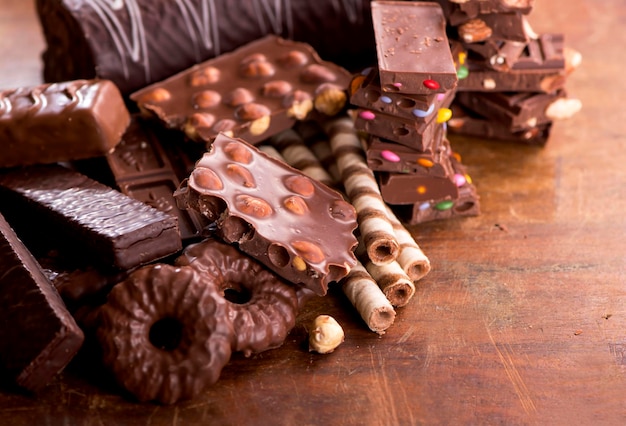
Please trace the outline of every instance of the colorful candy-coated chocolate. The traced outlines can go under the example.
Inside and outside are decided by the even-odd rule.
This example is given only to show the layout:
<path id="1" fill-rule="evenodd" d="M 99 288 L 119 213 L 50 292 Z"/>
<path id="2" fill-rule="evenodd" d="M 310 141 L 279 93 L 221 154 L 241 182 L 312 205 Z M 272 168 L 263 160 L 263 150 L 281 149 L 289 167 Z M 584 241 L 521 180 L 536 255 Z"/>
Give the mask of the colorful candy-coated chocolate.
<path id="1" fill-rule="evenodd" d="M 425 194 L 427 190 L 427 189 L 424 185 L 420 185 L 416 188 L 416 192 L 419 194 Z"/>
<path id="2" fill-rule="evenodd" d="M 440 88 L 440 84 L 436 81 L 431 79 L 428 79 L 423 81 L 423 85 L 427 88 L 432 90 L 436 90 Z"/>
<path id="3" fill-rule="evenodd" d="M 383 159 L 392 162 L 398 162 L 402 159 L 397 154 L 392 151 L 388 150 L 382 150 L 380 154 Z"/>
<path id="4" fill-rule="evenodd" d="M 419 165 L 424 167 L 429 168 L 433 167 L 434 165 L 433 161 L 430 160 L 426 158 L 420 158 L 416 161 Z"/>
<path id="5" fill-rule="evenodd" d="M 458 69 L 457 70 L 457 76 L 459 80 L 461 80 L 466 78 L 469 76 L 469 72 L 468 68 L 464 65 L 460 65 Z"/>
<path id="6" fill-rule="evenodd" d="M 434 110 L 435 106 L 433 102 L 426 111 L 418 109 L 417 108 L 412 110 L 413 115 L 414 115 L 419 118 L 424 118 L 429 116 Z"/>
<path id="7" fill-rule="evenodd" d="M 447 210 L 453 207 L 454 203 L 452 200 L 447 200 L 437 203 L 434 207 L 438 210 L 444 211 L 442 210 Z"/>
<path id="8" fill-rule="evenodd" d="M 368 110 L 364 110 L 359 113 L 359 116 L 365 120 L 369 120 L 367 121 L 373 120 L 377 117 L 376 116 L 373 112 Z"/>
<path id="9" fill-rule="evenodd" d="M 464 185 L 467 181 L 465 176 L 457 173 L 458 174 L 455 174 L 453 178 L 455 183 L 457 187 L 460 187 Z"/>
<path id="10" fill-rule="evenodd" d="M 426 209 L 430 208 L 430 204 L 429 202 L 425 202 L 421 204 L 420 204 L 418 208 L 423 211 L 424 210 L 428 210 Z"/>
<path id="11" fill-rule="evenodd" d="M 448 121 L 452 116 L 452 112 L 451 109 L 447 108 L 440 108 L 437 115 L 437 123 L 444 123 Z"/>
<path id="12" fill-rule="evenodd" d="M 380 101 L 387 104 L 391 104 L 392 103 L 392 99 L 388 96 L 383 95 L 383 96 L 380 97 Z"/>

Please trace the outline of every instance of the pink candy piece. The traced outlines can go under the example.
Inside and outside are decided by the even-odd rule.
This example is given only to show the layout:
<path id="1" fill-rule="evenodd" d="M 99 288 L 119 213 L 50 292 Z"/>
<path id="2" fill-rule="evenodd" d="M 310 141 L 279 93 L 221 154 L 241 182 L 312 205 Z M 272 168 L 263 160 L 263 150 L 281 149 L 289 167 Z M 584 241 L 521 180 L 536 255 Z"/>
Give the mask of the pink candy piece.
<path id="1" fill-rule="evenodd" d="M 446 95 L 443 93 L 438 93 L 437 95 L 437 99 L 438 101 L 442 101 L 444 99 Z"/>
<path id="2" fill-rule="evenodd" d="M 399 162 L 400 158 L 397 154 L 392 151 L 388 150 L 382 150 L 380 154 L 382 158 L 390 162 Z"/>
<path id="3" fill-rule="evenodd" d="M 460 174 L 455 174 L 453 178 L 455 183 L 457 187 L 460 187 L 464 185 L 467 182 L 466 177 Z"/>
<path id="4" fill-rule="evenodd" d="M 373 112 L 368 110 L 364 110 L 363 112 L 362 110 L 359 114 L 360 117 L 366 120 L 373 120 L 377 117 L 376 116 Z"/>

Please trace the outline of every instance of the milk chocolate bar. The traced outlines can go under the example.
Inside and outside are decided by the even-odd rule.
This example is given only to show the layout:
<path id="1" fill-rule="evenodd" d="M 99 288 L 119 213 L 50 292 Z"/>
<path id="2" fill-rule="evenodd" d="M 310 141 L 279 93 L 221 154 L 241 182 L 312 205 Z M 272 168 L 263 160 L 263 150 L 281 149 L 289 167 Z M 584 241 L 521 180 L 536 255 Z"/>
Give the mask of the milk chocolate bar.
<path id="1" fill-rule="evenodd" d="M 407 119 L 363 109 L 356 109 L 354 127 L 358 130 L 393 141 L 419 151 L 432 152 L 438 146 L 444 135 L 443 124 L 438 123 L 434 120 L 429 123 L 420 123 L 410 119 Z"/>
<path id="2" fill-rule="evenodd" d="M 0 215 L 0 282 L 0 360 L 0 365 L 4 372 L 20 386 L 28 390 L 36 392 L 42 388 L 71 361 L 82 345 L 84 336 L 51 283 L 44 274 L 40 266 L 2 215 Z"/>
<path id="3" fill-rule="evenodd" d="M 448 107 L 454 98 L 454 90 L 442 93 L 423 95 L 410 95 L 402 93 L 385 92 L 381 90 L 377 68 L 372 68 L 366 75 L 359 74 L 354 77 L 350 85 L 350 103 L 356 106 L 395 116 L 413 120 L 424 124 L 435 118 L 439 109 Z"/>
<path id="4" fill-rule="evenodd" d="M 287 40 L 274 36 L 267 36 L 231 52 L 192 67 L 174 76 L 133 93 L 131 97 L 142 110 L 155 115 L 169 128 L 177 128 L 183 130 L 191 140 L 210 142 L 220 132 L 226 132 L 231 136 L 245 139 L 249 143 L 255 144 L 293 126 L 296 121 L 309 118 L 316 112 L 333 116 L 341 111 L 347 103 L 347 89 L 351 76 L 346 70 L 332 63 L 322 61 L 314 50 L 308 45 Z"/>
<path id="5" fill-rule="evenodd" d="M 234 50 L 239 47 L 270 34 L 311 44 L 327 60 L 356 68 L 375 60 L 375 54 L 369 1 L 303 0 L 283 0 L 279 1 L 253 0 L 238 1 L 226 0 L 119 0 L 115 1 L 75 0 L 36 0 L 37 11 L 47 44 L 43 57 L 45 81 L 54 81 L 98 77 L 113 80 L 123 93 L 127 94 L 184 70 L 196 64 Z"/>
<path id="6" fill-rule="evenodd" d="M 425 176 L 447 177 L 452 176 L 453 172 L 449 160 L 451 149 L 448 140 L 443 138 L 440 145 L 429 152 L 415 150 L 400 144 L 396 143 L 371 135 L 365 140 L 366 157 L 368 165 L 372 170 L 390 172 L 419 174 Z"/>
<path id="7" fill-rule="evenodd" d="M 510 129 L 513 133 L 548 124 L 551 120 L 546 114 L 549 105 L 557 100 L 566 98 L 565 90 L 561 89 L 551 93 L 507 92 L 496 92 L 492 93 L 482 92 L 459 92 L 454 102 L 486 118 L 494 121 Z"/>
<path id="8" fill-rule="evenodd" d="M 376 44 L 380 82 L 383 91 L 410 94 L 428 94 L 448 91 L 454 89 L 457 83 L 457 76 L 446 32 L 446 22 L 441 8 L 438 4 L 428 2 L 372 1 L 372 17 Z"/>
<path id="9" fill-rule="evenodd" d="M 120 269 L 128 269 L 173 254 L 182 248 L 176 217 L 160 211 L 97 182 L 81 174 L 60 165 L 44 165 L 6 170 L 0 174 L 0 193 L 4 197 L 0 210 L 16 217 L 37 217 L 37 222 L 31 224 L 31 228 L 41 230 L 45 238 L 57 238 L 60 243 L 69 245 L 76 251 L 90 253 L 94 262 L 106 266 L 115 266 Z"/>
<path id="10" fill-rule="evenodd" d="M 455 181 L 452 177 L 445 177 L 427 176 L 419 174 L 384 172 L 378 172 L 377 175 L 382 197 L 384 201 L 391 205 L 406 204 L 413 204 L 422 201 L 441 199 L 454 199 L 458 198 L 458 190 Z"/>
<path id="11" fill-rule="evenodd" d="M 127 131 L 121 141 L 111 153 L 106 156 L 107 161 L 114 176 L 115 181 L 121 192 L 133 198 L 143 202 L 157 209 L 177 217 L 180 234 L 183 242 L 188 242 L 199 238 L 204 227 L 208 224 L 204 218 L 196 212 L 179 208 L 173 194 L 179 185 L 182 178 L 186 177 L 190 173 L 184 168 L 178 172 L 186 174 L 180 179 L 164 146 L 171 146 L 172 142 L 184 145 L 181 135 L 173 132 L 169 132 L 135 114 Z M 176 140 L 160 141 L 166 138 L 176 138 Z M 184 156 L 182 149 L 177 152 Z"/>
<path id="12" fill-rule="evenodd" d="M 467 18 L 465 14 L 458 15 L 454 13 L 449 18 L 449 22 L 454 22 L 454 27 L 457 31 L 458 40 L 468 43 L 484 41 L 489 39 L 510 41 L 525 42 L 529 41 L 528 28 L 525 16 L 519 13 L 503 13 L 479 15 L 471 19 Z"/>
<path id="13" fill-rule="evenodd" d="M 448 130 L 450 134 L 454 134 L 474 137 L 491 139 L 525 144 L 542 146 L 546 144 L 548 140 L 552 126 L 552 122 L 527 129 L 513 132 L 509 127 L 496 121 L 488 119 L 466 110 L 457 105 L 453 105 L 453 118 L 448 121 Z"/>
<path id="14" fill-rule="evenodd" d="M 104 80 L 78 80 L 66 82 L 40 85 L 9 90 L 0 91 L 0 143 L 2 150 L 0 157 L 0 167 L 6 167 L 67 161 L 104 155 L 116 145 L 129 123 L 130 117 L 120 92 L 112 82 Z"/>
<path id="15" fill-rule="evenodd" d="M 467 19 L 475 18 L 480 15 L 489 14 L 493 14 L 510 13 L 515 12 L 527 15 L 532 11 L 534 0 L 516 0 L 512 1 L 502 0 L 466 0 L 462 1 L 446 0 L 436 0 L 441 6 L 445 14 L 447 19 L 450 19 L 450 15 L 463 16 Z M 451 24 L 456 25 L 453 16 Z"/>
<path id="16" fill-rule="evenodd" d="M 319 295 L 325 295 L 329 282 L 338 280 L 345 276 L 356 263 L 353 250 L 358 242 L 352 232 L 357 228 L 355 208 L 345 201 L 339 193 L 312 179 L 282 162 L 270 157 L 244 141 L 219 134 L 208 151 L 198 162 L 189 179 L 183 182 L 175 195 L 182 207 L 193 209 L 200 212 L 216 223 L 217 236 L 230 243 L 236 243 L 242 251 L 255 258 L 282 277 L 296 284 L 302 284 Z"/>

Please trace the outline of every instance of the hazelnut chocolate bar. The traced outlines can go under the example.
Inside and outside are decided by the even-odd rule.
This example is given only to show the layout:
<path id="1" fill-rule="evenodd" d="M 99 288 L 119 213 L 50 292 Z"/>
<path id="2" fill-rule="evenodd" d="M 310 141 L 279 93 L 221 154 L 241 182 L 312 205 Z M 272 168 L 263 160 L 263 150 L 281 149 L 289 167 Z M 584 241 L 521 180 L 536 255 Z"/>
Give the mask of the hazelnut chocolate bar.
<path id="1" fill-rule="evenodd" d="M 345 69 L 329 62 L 322 61 L 314 50 L 307 44 L 290 41 L 274 36 L 267 36 L 231 52 L 194 66 L 163 81 L 151 85 L 132 94 L 131 99 L 137 102 L 140 109 L 159 118 L 167 127 L 183 130 L 190 139 L 209 143 L 220 132 L 226 132 L 231 136 L 245 139 L 248 143 L 255 144 L 293 126 L 296 121 L 310 118 L 315 112 L 325 115 L 335 115 L 343 109 L 347 102 L 347 88 L 352 75 Z"/>
<path id="2" fill-rule="evenodd" d="M 415 120 L 408 119 L 364 109 L 357 109 L 355 116 L 354 127 L 358 130 L 393 141 L 419 151 L 432 152 L 439 144 L 443 137 L 445 132 L 442 124 L 433 119 L 430 123 L 420 123 Z"/>
<path id="3" fill-rule="evenodd" d="M 440 145 L 429 152 L 415 150 L 400 144 L 371 135 L 369 135 L 365 141 L 366 156 L 368 167 L 374 171 L 379 171 L 401 173 L 411 173 L 425 176 L 448 177 L 453 175 L 452 169 L 449 163 L 449 156 L 451 152 L 449 141 L 443 137 Z"/>
<path id="4" fill-rule="evenodd" d="M 381 89 L 386 92 L 399 92 L 409 94 L 429 94 L 449 91 L 455 88 L 457 83 L 457 76 L 446 32 L 446 22 L 441 8 L 438 4 L 428 2 L 372 1 L 372 16 L 376 45 Z"/>
<path id="5" fill-rule="evenodd" d="M 2 215 L 0 217 L 0 369 L 18 385 L 31 391 L 38 391 L 51 381 L 73 358 L 83 344 L 84 335 L 67 309 L 51 282 L 47 279 L 38 263 Z"/>
<path id="6" fill-rule="evenodd" d="M 128 269 L 173 254 L 182 248 L 176 217 L 158 210 L 65 167 L 58 165 L 41 165 L 7 170 L 0 174 L 0 193 L 3 197 L 2 212 L 18 219 L 22 217 L 37 218 L 36 223 L 30 223 L 30 228 L 38 230 L 47 238 L 54 238 L 76 251 L 91 253 L 93 261 L 104 266 L 115 266 L 120 269 Z"/>
<path id="7" fill-rule="evenodd" d="M 98 77 L 113 80 L 125 95 L 145 86 L 164 79 L 193 65 L 230 51 L 269 34 L 273 34 L 311 44 L 325 59 L 348 66 L 360 65 L 365 57 L 370 64 L 375 56 L 369 1 L 303 0 L 283 0 L 279 1 L 253 0 L 238 1 L 226 0 L 116 0 L 36 0 L 37 11 L 47 44 L 43 57 L 45 81 L 54 81 Z"/>
<path id="8" fill-rule="evenodd" d="M 454 97 L 454 90 L 443 93 L 436 93 L 425 95 L 412 95 L 401 93 L 384 92 L 381 88 L 377 68 L 372 68 L 368 73 L 355 75 L 350 86 L 350 103 L 356 106 L 395 116 L 413 120 L 416 122 L 425 123 L 429 122 L 436 117 L 438 109 L 448 107 Z"/>
<path id="9" fill-rule="evenodd" d="M 195 169 L 175 194 L 181 206 L 198 211 L 216 224 L 217 235 L 227 242 L 237 244 L 242 251 L 255 258 L 282 277 L 296 284 L 302 284 L 319 295 L 325 295 L 329 282 L 338 280 L 345 276 L 357 262 L 353 252 L 357 242 L 353 232 L 357 226 L 355 208 L 344 200 L 339 193 L 316 181 L 280 161 L 268 156 L 244 141 L 220 134 L 214 141 L 209 150 L 198 162 Z"/>
<path id="10" fill-rule="evenodd" d="M 121 141 L 111 153 L 106 156 L 107 161 L 119 190 L 126 195 L 143 202 L 157 209 L 177 217 L 180 234 L 183 242 L 188 242 L 199 238 L 204 227 L 208 224 L 204 218 L 196 212 L 178 208 L 176 201 L 173 194 L 184 177 L 189 176 L 187 171 L 184 176 L 179 175 L 186 169 L 177 172 L 173 164 L 175 159 L 170 160 L 169 156 L 173 149 L 165 149 L 174 143 L 184 144 L 181 135 L 164 129 L 156 123 L 143 119 L 138 115 L 134 115 L 127 131 L 123 136 Z M 177 151 L 184 157 L 186 153 L 181 149 Z"/>
<path id="11" fill-rule="evenodd" d="M 129 123 L 130 117 L 118 88 L 109 80 L 76 80 L 0 91 L 0 143 L 2 150 L 0 157 L 0 167 L 6 167 L 67 161 L 99 156 L 103 155 L 115 147 Z"/>

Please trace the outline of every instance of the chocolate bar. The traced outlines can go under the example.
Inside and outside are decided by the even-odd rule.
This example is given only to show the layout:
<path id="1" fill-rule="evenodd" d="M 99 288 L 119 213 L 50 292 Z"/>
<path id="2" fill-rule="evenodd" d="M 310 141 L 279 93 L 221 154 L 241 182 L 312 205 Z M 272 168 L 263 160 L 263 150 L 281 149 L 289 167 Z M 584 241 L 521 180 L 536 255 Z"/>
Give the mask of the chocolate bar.
<path id="1" fill-rule="evenodd" d="M 410 173 L 426 176 L 447 177 L 452 176 L 453 172 L 448 160 L 451 150 L 448 140 L 443 138 L 440 145 L 431 152 L 418 151 L 397 143 L 390 141 L 371 135 L 365 140 L 366 157 L 369 168 L 375 171 L 381 171 L 399 173 Z"/>
<path id="2" fill-rule="evenodd" d="M 293 126 L 296 121 L 309 118 L 316 112 L 333 116 L 341 111 L 348 101 L 346 92 L 351 76 L 346 70 L 334 64 L 322 61 L 314 50 L 308 45 L 287 40 L 274 36 L 267 36 L 231 52 L 192 67 L 163 81 L 147 87 L 132 94 L 131 99 L 137 102 L 140 109 L 159 118 L 169 128 L 182 129 L 190 139 L 209 143 L 220 132 L 226 132 L 231 136 L 245 139 L 249 143 L 254 144 Z"/>
<path id="3" fill-rule="evenodd" d="M 458 191 L 455 179 L 450 177 L 440 177 L 406 173 L 378 172 L 377 176 L 382 197 L 385 202 L 392 205 L 405 204 L 414 204 L 418 202 L 423 201 L 442 199 L 454 199 L 458 198 Z"/>
<path id="4" fill-rule="evenodd" d="M 443 93 L 436 93 L 425 95 L 410 95 L 402 93 L 385 92 L 381 90 L 377 69 L 373 68 L 365 74 L 359 74 L 354 77 L 350 85 L 350 103 L 356 106 L 395 116 L 413 120 L 420 123 L 426 123 L 435 118 L 439 109 L 448 107 L 454 97 L 454 90 Z"/>
<path id="5" fill-rule="evenodd" d="M 157 209 L 177 217 L 180 234 L 183 242 L 188 242 L 198 239 L 207 223 L 202 216 L 195 212 L 179 208 L 173 195 L 180 183 L 180 179 L 164 146 L 170 146 L 174 143 L 184 144 L 181 135 L 168 132 L 156 125 L 135 115 L 127 131 L 121 141 L 111 153 L 106 156 L 107 161 L 114 176 L 117 185 L 122 193 L 147 204 Z M 184 173 L 185 178 L 189 173 L 184 165 L 178 173 Z M 185 162 L 184 155 L 182 149 L 177 151 L 182 157 L 178 160 Z M 160 141 L 166 138 L 178 138 L 173 141 Z"/>
<path id="6" fill-rule="evenodd" d="M 437 4 L 428 2 L 372 1 L 372 17 L 376 44 L 380 82 L 383 92 L 399 92 L 409 94 L 427 94 L 445 92 L 454 89 L 457 83 L 457 76 L 446 32 L 446 22 L 441 7 Z"/>
<path id="7" fill-rule="evenodd" d="M 465 19 L 465 14 L 456 17 L 454 13 L 449 17 L 449 22 L 455 22 L 454 27 L 457 31 L 458 39 L 467 43 L 480 42 L 491 39 L 498 40 L 524 42 L 528 42 L 529 38 L 527 31 L 526 17 L 519 13 L 510 13 L 482 14 L 470 19 Z"/>
<path id="8" fill-rule="evenodd" d="M 457 105 L 453 104 L 453 118 L 448 121 L 448 132 L 452 134 L 491 139 L 509 142 L 515 142 L 530 145 L 544 146 L 548 140 L 552 126 L 552 121 L 545 124 L 524 130 L 514 132 L 508 127 L 496 121 L 488 119 L 466 110 Z"/>
<path id="9" fill-rule="evenodd" d="M 41 389 L 71 361 L 82 345 L 84 336 L 51 283 L 44 274 L 40 266 L 2 215 L 0 215 L 0 280 L 0 358 L 0 364 L 5 373 L 21 387 L 35 392 Z"/>
<path id="10" fill-rule="evenodd" d="M 46 238 L 56 238 L 62 244 L 70 246 L 73 250 L 90 254 L 94 262 L 106 266 L 115 266 L 120 269 L 129 269 L 174 253 L 182 248 L 176 217 L 162 212 L 97 182 L 81 174 L 60 165 L 43 165 L 7 170 L 0 174 L 0 193 L 4 197 L 0 210 L 6 215 L 11 214 L 15 219 L 37 217 L 37 223 L 30 223 L 30 228 L 40 230 Z"/>
<path id="11" fill-rule="evenodd" d="M 454 102 L 486 118 L 494 121 L 510 129 L 513 133 L 548 124 L 552 119 L 546 115 L 549 105 L 558 100 L 567 98 L 564 89 L 560 89 L 552 93 L 506 92 L 496 92 L 492 93 L 480 92 L 459 92 Z"/>
<path id="12" fill-rule="evenodd" d="M 125 95 L 171 76 L 196 64 L 226 53 L 269 34 L 274 34 L 310 44 L 327 60 L 357 69 L 374 60 L 375 54 L 369 1 L 303 0 L 283 0 L 276 2 L 261 0 L 238 1 L 236 5 L 230 0 L 135 0 L 113 1 L 75 0 L 37 0 L 36 7 L 47 44 L 43 57 L 45 81 L 54 81 L 98 77 L 112 80 Z"/>
<path id="13" fill-rule="evenodd" d="M 0 91 L 0 136 L 3 152 L 0 158 L 0 167 L 6 167 L 67 161 L 104 155 L 118 143 L 122 134 L 128 125 L 130 118 L 120 92 L 112 82 L 104 80 L 79 80 L 52 84 L 47 84 Z"/>
<path id="14" fill-rule="evenodd" d="M 443 123 L 438 123 L 434 120 L 429 123 L 419 123 L 414 120 L 402 118 L 382 113 L 374 113 L 372 110 L 356 109 L 354 127 L 358 130 L 404 145 L 415 150 L 427 152 L 432 152 L 438 146 L 444 135 Z"/>
<path id="15" fill-rule="evenodd" d="M 512 13 L 514 12 L 527 15 L 532 11 L 534 0 L 516 0 L 512 1 L 502 0 L 466 0 L 462 1 L 446 0 L 435 0 L 442 8 L 446 17 L 453 26 L 458 24 L 455 18 L 459 19 L 463 18 L 463 21 L 474 18 L 480 15 L 491 14 Z"/>
<path id="16" fill-rule="evenodd" d="M 209 151 L 198 162 L 194 171 L 175 194 L 181 206 L 198 211 L 216 223 L 217 235 L 227 242 L 237 244 L 242 251 L 255 258 L 282 277 L 296 284 L 302 284 L 320 295 L 325 295 L 329 282 L 338 280 L 345 276 L 356 263 L 353 250 L 358 242 L 352 232 L 357 228 L 355 208 L 345 201 L 339 193 L 312 179 L 282 162 L 268 156 L 244 141 L 220 134 L 214 141 Z"/>

